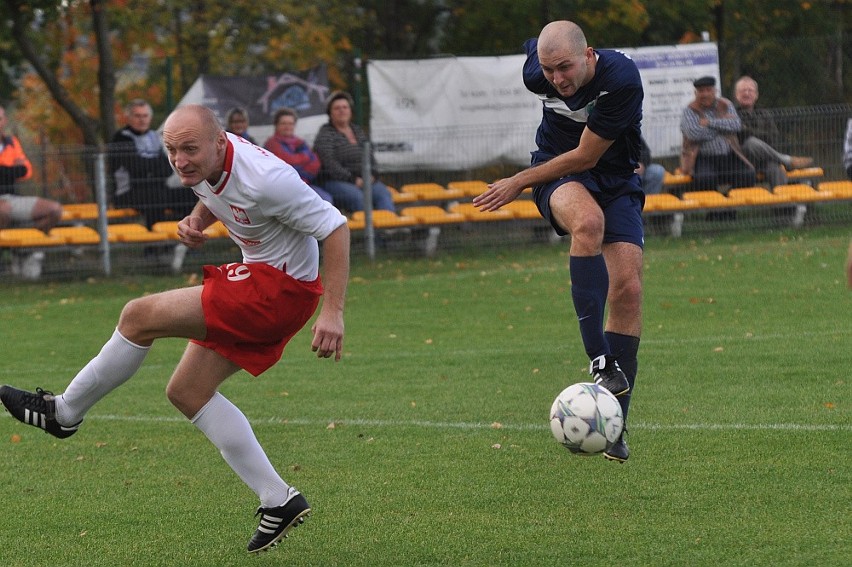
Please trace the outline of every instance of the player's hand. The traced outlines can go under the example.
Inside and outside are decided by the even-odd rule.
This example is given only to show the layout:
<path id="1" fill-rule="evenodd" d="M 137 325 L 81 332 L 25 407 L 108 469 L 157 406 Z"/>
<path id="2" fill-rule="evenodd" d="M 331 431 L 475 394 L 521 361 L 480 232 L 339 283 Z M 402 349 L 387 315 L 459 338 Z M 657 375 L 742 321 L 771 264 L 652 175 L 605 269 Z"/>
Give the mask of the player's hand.
<path id="1" fill-rule="evenodd" d="M 180 242 L 190 248 L 197 248 L 203 245 L 207 238 L 203 231 L 203 223 L 201 218 L 196 216 L 188 216 L 178 222 L 177 232 Z"/>
<path id="2" fill-rule="evenodd" d="M 313 334 L 313 338 L 311 346 L 312 351 L 317 353 L 317 357 L 322 358 L 328 358 L 334 356 L 335 361 L 340 361 L 342 354 L 344 330 L 344 326 L 342 314 L 330 314 L 323 310 L 317 318 L 311 329 Z"/>
<path id="3" fill-rule="evenodd" d="M 473 198 L 473 204 L 482 211 L 494 211 L 516 199 L 525 188 L 519 185 L 513 178 L 504 178 L 496 181 L 488 185 L 488 190 Z"/>

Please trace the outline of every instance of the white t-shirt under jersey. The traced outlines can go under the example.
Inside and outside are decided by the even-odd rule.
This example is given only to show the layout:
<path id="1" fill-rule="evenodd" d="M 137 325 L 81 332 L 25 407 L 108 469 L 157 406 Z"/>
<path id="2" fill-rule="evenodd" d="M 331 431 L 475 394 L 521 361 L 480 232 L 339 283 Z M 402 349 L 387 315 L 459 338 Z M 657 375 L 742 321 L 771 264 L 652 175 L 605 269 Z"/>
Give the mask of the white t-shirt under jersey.
<path id="1" fill-rule="evenodd" d="M 205 205 L 229 230 L 231 239 L 242 249 L 244 263 L 264 263 L 286 271 L 290 276 L 303 281 L 312 281 L 318 276 L 319 264 L 318 240 L 323 240 L 346 221 L 345 217 L 329 203 L 323 200 L 305 183 L 291 166 L 269 152 L 233 134 L 227 134 L 228 142 L 222 178 L 212 187 L 206 180 L 192 188 Z"/>

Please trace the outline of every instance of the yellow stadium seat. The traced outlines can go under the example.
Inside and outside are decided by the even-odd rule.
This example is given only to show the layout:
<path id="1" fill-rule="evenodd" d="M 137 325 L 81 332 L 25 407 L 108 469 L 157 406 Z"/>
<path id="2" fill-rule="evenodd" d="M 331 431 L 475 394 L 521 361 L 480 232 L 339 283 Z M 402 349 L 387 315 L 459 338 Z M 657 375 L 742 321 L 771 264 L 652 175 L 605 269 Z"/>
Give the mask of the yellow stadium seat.
<path id="1" fill-rule="evenodd" d="M 475 197 L 483 193 L 488 189 L 488 185 L 486 182 L 479 180 L 473 180 L 471 181 L 452 181 L 447 184 L 447 189 L 452 190 L 460 190 L 466 197 Z"/>
<path id="2" fill-rule="evenodd" d="M 827 182 L 820 182 L 818 185 L 818 191 L 821 193 L 830 193 L 834 199 L 847 199 L 852 198 L 852 181 L 831 181 Z"/>
<path id="3" fill-rule="evenodd" d="M 515 218 L 513 212 L 504 208 L 490 212 L 485 212 L 481 211 L 471 203 L 456 204 L 450 207 L 450 211 L 462 214 L 468 221 L 479 222 L 486 221 L 509 220 Z"/>
<path id="4" fill-rule="evenodd" d="M 95 244 L 100 243 L 100 236 L 96 230 L 87 226 L 66 226 L 62 227 L 55 227 L 48 232 L 52 236 L 57 236 L 63 239 L 68 244 L 78 245 Z"/>
<path id="5" fill-rule="evenodd" d="M 436 183 L 418 183 L 414 184 L 406 184 L 401 187 L 400 191 L 404 193 L 414 193 L 420 201 L 446 201 L 463 198 L 465 196 L 464 192 L 458 189 L 450 190 Z"/>
<path id="6" fill-rule="evenodd" d="M 698 201 L 681 199 L 672 194 L 664 193 L 656 194 L 647 195 L 645 199 L 644 212 L 666 211 L 681 211 L 700 207 Z"/>
<path id="7" fill-rule="evenodd" d="M 530 200 L 515 200 L 503 206 L 501 209 L 510 211 L 516 219 L 543 219 L 535 203 Z"/>
<path id="8" fill-rule="evenodd" d="M 75 203 L 63 205 L 62 221 L 67 222 L 77 220 L 94 220 L 98 218 L 98 204 L 93 202 L 86 203 Z M 108 219 L 126 218 L 140 216 L 137 210 L 130 208 L 107 208 L 106 213 Z"/>
<path id="9" fill-rule="evenodd" d="M 787 185 L 778 185 L 773 189 L 773 193 L 777 195 L 782 195 L 788 197 L 791 202 L 809 202 L 829 200 L 833 198 L 832 192 L 820 192 L 809 185 L 805 184 L 789 184 Z"/>
<path id="10" fill-rule="evenodd" d="M 441 224 L 458 223 L 466 221 L 464 215 L 459 213 L 449 212 L 438 206 L 434 205 L 425 205 L 423 206 L 414 206 L 401 209 L 401 215 L 415 218 L 421 224 Z"/>
<path id="11" fill-rule="evenodd" d="M 734 206 L 737 204 L 729 199 L 724 195 L 716 191 L 708 190 L 702 191 L 683 192 L 682 199 L 694 201 L 698 203 L 699 207 L 708 208 L 714 208 Z"/>
<path id="12" fill-rule="evenodd" d="M 46 234 L 39 229 L 31 228 L 14 228 L 0 230 L 0 247 L 38 247 L 57 246 L 65 244 L 65 239 L 60 236 Z"/>
<path id="13" fill-rule="evenodd" d="M 731 189 L 727 195 L 728 199 L 739 205 L 759 205 L 781 203 L 790 201 L 790 197 L 771 193 L 766 188 L 760 187 L 749 187 L 747 188 L 741 188 Z"/>
<path id="14" fill-rule="evenodd" d="M 416 218 L 409 216 L 403 216 L 397 215 L 394 211 L 382 210 L 373 210 L 372 217 L 373 226 L 377 228 L 391 228 L 413 226 L 418 223 Z M 351 219 L 356 224 L 365 222 L 365 211 L 357 211 L 352 214 Z M 361 224 L 362 229 L 365 225 Z"/>
<path id="15" fill-rule="evenodd" d="M 418 200 L 418 196 L 413 193 L 402 192 L 395 188 L 390 186 L 388 186 L 392 199 L 395 204 L 409 203 L 414 202 Z"/>
<path id="16" fill-rule="evenodd" d="M 814 179 L 824 177 L 824 170 L 820 167 L 806 167 L 808 168 L 803 168 L 786 171 L 786 174 L 788 181 L 807 179 Z"/>
<path id="17" fill-rule="evenodd" d="M 165 241 L 169 238 L 165 233 L 149 231 L 144 225 L 133 223 L 123 223 L 119 224 L 110 224 L 107 228 L 109 242 L 122 242 L 126 243 L 135 242 L 150 242 Z"/>
<path id="18" fill-rule="evenodd" d="M 692 182 L 692 178 L 690 175 L 677 172 L 673 173 L 666 171 L 664 175 L 663 184 L 666 186 L 671 186 L 684 185 L 688 184 Z"/>

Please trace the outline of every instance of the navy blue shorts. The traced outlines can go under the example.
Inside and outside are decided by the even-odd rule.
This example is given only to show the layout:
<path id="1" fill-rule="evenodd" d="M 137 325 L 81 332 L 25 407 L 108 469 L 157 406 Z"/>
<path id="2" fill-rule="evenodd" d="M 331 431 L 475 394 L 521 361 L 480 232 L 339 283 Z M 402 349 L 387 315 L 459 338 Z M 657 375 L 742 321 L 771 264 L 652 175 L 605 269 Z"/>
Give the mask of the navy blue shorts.
<path id="1" fill-rule="evenodd" d="M 552 216 L 549 202 L 552 194 L 557 188 L 571 181 L 579 182 L 586 188 L 604 212 L 605 221 L 603 243 L 628 242 L 644 247 L 644 236 L 642 214 L 645 197 L 642 191 L 638 175 L 628 177 L 613 175 L 604 175 L 589 171 L 567 176 L 543 185 L 533 187 L 533 197 L 542 216 L 547 219 L 559 235 L 566 235 L 567 231 Z"/>

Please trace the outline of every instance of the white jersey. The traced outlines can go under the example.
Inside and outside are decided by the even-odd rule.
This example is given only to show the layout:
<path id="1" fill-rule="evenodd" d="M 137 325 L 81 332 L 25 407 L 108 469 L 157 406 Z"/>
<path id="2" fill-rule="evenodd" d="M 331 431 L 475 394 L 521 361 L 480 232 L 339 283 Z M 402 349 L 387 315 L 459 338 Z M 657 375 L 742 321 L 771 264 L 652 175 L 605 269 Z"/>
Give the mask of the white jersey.
<path id="1" fill-rule="evenodd" d="M 305 183 L 291 166 L 264 149 L 254 145 L 240 137 L 229 133 L 222 178 L 212 187 L 206 180 L 192 188 L 204 205 L 229 229 L 231 239 L 242 249 L 244 263 L 264 263 L 283 270 L 295 279 L 309 281 L 316 279 L 319 271 L 319 251 L 318 240 L 324 240 L 347 219 L 329 203 L 323 200 Z"/>

